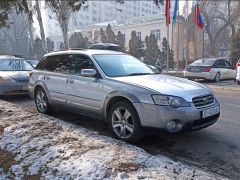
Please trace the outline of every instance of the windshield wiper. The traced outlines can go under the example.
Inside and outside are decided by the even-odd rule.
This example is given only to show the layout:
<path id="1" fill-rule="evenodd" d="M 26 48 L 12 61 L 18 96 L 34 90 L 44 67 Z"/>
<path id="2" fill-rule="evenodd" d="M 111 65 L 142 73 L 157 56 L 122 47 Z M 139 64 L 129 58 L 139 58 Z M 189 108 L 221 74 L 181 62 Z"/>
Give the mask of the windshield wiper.
<path id="1" fill-rule="evenodd" d="M 153 73 L 134 73 L 127 75 L 130 76 L 135 76 L 142 75 L 146 75 L 155 74 Z"/>

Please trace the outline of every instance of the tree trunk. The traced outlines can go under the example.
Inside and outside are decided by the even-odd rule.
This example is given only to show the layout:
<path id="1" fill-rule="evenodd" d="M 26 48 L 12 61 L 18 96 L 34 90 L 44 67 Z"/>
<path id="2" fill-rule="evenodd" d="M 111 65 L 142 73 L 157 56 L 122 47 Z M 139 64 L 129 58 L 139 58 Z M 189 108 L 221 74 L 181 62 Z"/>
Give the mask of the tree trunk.
<path id="1" fill-rule="evenodd" d="M 29 44 L 29 48 L 31 55 L 32 57 L 33 55 L 33 48 L 34 42 L 33 27 L 33 22 L 31 17 L 29 17 L 28 20 L 28 30 L 30 39 Z"/>
<path id="2" fill-rule="evenodd" d="M 69 47 L 68 32 L 68 24 L 70 16 L 70 13 L 68 9 L 67 8 L 67 1 L 63 0 L 61 0 L 61 4 L 60 9 L 59 18 L 58 16 L 60 24 L 63 35 L 63 37 L 65 49 L 68 49 Z"/>
<path id="3" fill-rule="evenodd" d="M 65 49 L 68 49 L 69 47 L 68 32 L 68 20 L 63 20 L 62 25 L 61 23 L 61 28 L 62 30 L 64 43 Z"/>
<path id="4" fill-rule="evenodd" d="M 39 4 L 39 0 L 36 0 L 36 3 L 37 17 L 40 29 L 40 33 L 43 47 L 45 53 L 46 51 L 47 53 L 47 49 L 46 42 L 45 33 L 44 31 L 42 19 L 41 12 Z"/>

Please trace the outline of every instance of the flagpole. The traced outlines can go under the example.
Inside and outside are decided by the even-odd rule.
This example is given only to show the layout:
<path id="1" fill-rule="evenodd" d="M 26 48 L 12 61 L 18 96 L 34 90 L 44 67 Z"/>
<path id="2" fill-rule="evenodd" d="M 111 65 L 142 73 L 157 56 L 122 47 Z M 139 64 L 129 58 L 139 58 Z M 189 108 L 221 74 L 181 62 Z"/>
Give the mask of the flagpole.
<path id="1" fill-rule="evenodd" d="M 167 26 L 167 71 L 168 73 L 169 65 L 169 26 Z"/>
<path id="2" fill-rule="evenodd" d="M 174 26 L 173 28 L 173 23 L 172 21 L 171 32 L 171 37 L 172 35 L 171 40 L 171 49 L 175 49 L 173 47 L 173 35 L 174 37 L 173 33 L 174 34 L 173 30 Z"/>
<path id="3" fill-rule="evenodd" d="M 188 1 L 186 1 L 187 11 L 187 34 L 186 32 L 187 36 L 187 42 L 186 55 L 186 67 L 188 65 L 189 57 L 188 47 L 189 41 L 188 31 L 189 27 L 188 13 L 188 5 L 189 7 Z"/>
<path id="4" fill-rule="evenodd" d="M 203 53 L 202 51 L 203 55 L 202 57 L 204 58 L 205 48 L 204 50 L 205 46 L 204 41 L 205 40 L 204 33 L 204 28 L 203 31 L 202 35 L 203 41 L 203 45 L 202 43 L 203 49 Z"/>
<path id="5" fill-rule="evenodd" d="M 177 32 L 177 73 L 178 75 L 179 67 L 179 4 L 178 6 L 178 10 L 177 23 L 178 27 Z"/>

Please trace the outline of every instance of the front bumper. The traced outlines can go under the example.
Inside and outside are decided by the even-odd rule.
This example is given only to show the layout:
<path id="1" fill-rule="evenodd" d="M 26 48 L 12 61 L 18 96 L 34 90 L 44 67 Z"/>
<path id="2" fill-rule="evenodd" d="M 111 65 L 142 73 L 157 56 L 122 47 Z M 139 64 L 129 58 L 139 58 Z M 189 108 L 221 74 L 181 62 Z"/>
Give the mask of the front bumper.
<path id="1" fill-rule="evenodd" d="M 28 94 L 28 90 L 27 83 L 23 83 L 19 84 L 15 83 L 16 84 L 1 84 L 0 87 L 0 95 L 13 95 Z"/>
<path id="2" fill-rule="evenodd" d="M 167 124 L 171 121 L 173 120 L 179 122 L 180 126 L 179 127 L 175 132 L 181 131 L 185 129 L 190 129 L 195 130 L 203 128 L 211 125 L 215 123 L 218 119 L 220 115 L 220 113 L 206 118 L 202 118 L 202 114 L 203 110 L 220 106 L 219 102 L 216 99 L 215 102 L 209 106 L 202 108 L 197 108 L 191 103 L 191 107 L 183 107 L 176 109 L 173 108 L 169 106 L 160 106 L 152 104 L 136 103 L 134 105 L 138 112 L 142 127 L 151 127 L 156 128 L 163 129 L 167 130 Z"/>
<path id="3" fill-rule="evenodd" d="M 200 73 L 196 72 L 197 73 L 193 72 L 190 72 L 184 71 L 184 77 L 189 78 L 204 79 L 210 80 L 214 80 L 214 79 L 216 75 L 215 73 L 209 72 L 198 72 Z"/>

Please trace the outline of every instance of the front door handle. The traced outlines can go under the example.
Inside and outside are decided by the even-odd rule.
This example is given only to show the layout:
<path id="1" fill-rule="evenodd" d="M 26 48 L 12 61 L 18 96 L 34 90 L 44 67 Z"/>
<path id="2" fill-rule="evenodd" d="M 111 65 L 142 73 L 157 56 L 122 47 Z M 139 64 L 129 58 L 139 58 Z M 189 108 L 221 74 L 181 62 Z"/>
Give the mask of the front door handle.
<path id="1" fill-rule="evenodd" d="M 45 79 L 47 80 L 51 79 L 49 77 L 45 76 Z"/>
<path id="2" fill-rule="evenodd" d="M 69 82 L 70 84 L 74 84 L 74 80 L 71 80 L 70 78 Z"/>

